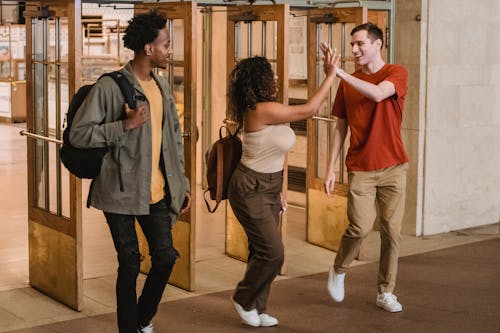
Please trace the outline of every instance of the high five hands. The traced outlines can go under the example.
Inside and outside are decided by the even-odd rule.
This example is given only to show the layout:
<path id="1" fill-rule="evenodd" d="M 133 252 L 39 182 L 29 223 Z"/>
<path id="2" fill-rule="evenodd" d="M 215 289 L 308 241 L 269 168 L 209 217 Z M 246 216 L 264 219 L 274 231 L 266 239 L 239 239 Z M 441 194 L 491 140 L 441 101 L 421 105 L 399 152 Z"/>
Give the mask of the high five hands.
<path id="1" fill-rule="evenodd" d="M 321 50 L 323 54 L 324 62 L 324 72 L 326 76 L 330 76 L 331 75 L 335 76 L 337 73 L 337 69 L 339 68 L 340 56 L 341 55 L 337 55 L 337 50 L 332 51 L 332 50 L 328 43 L 324 42 L 321 42 L 320 47 Z"/>

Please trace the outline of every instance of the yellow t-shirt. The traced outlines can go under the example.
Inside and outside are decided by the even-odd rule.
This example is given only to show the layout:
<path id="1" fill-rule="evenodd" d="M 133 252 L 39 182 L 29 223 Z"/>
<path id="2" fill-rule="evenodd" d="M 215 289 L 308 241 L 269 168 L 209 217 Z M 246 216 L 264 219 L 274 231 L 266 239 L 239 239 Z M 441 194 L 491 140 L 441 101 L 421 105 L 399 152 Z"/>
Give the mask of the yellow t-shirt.
<path id="1" fill-rule="evenodd" d="M 151 131 L 152 139 L 151 141 L 152 145 L 152 162 L 151 185 L 151 204 L 155 203 L 163 199 L 164 195 L 165 179 L 160 166 L 160 162 L 162 139 L 163 106 L 163 102 L 161 92 L 155 80 L 153 79 L 146 81 L 138 80 L 145 94 L 150 106 Z"/>

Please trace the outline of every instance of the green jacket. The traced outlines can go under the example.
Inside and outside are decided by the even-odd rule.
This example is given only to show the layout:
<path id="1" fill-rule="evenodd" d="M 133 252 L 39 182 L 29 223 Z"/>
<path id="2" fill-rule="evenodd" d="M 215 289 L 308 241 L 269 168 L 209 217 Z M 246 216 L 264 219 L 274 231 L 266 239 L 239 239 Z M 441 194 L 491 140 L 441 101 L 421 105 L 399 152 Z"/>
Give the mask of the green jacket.
<path id="1" fill-rule="evenodd" d="M 105 155 L 100 173 L 95 179 L 90 197 L 90 203 L 93 207 L 111 213 L 131 215 L 149 215 L 150 198 L 151 164 L 151 124 L 148 120 L 143 126 L 124 132 L 121 117 L 123 117 L 125 100 L 118 86 L 111 77 L 104 77 L 98 80 L 75 115 L 70 132 L 70 141 L 73 146 L 80 148 L 110 147 L 110 152 Z M 173 218 L 177 215 L 189 190 L 189 182 L 185 176 L 184 161 L 184 152 L 180 126 L 175 104 L 169 85 L 165 79 L 153 73 L 163 96 L 162 157 L 165 179 L 172 199 L 170 208 Z M 144 95 L 143 90 L 133 74 L 129 64 L 120 71 L 133 83 L 136 90 L 136 95 Z M 121 191 L 119 177 L 121 173 L 123 188 Z M 149 104 L 148 100 L 144 102 L 137 102 Z"/>

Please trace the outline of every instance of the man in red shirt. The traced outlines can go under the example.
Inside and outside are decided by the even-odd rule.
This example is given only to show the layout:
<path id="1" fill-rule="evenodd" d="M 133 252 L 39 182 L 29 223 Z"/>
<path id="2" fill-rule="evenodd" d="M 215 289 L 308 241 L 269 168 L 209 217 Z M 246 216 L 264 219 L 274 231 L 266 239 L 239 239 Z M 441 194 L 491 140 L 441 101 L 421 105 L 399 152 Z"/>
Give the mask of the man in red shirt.
<path id="1" fill-rule="evenodd" d="M 350 132 L 350 144 L 346 159 L 349 183 L 348 204 L 347 210 L 349 225 L 343 236 L 334 264 L 329 273 L 328 289 L 334 301 L 341 302 L 344 297 L 344 282 L 345 272 L 359 251 L 362 239 L 371 231 L 379 208 L 381 246 L 376 305 L 390 312 L 402 312 L 402 306 L 393 293 L 397 272 L 401 224 L 404 211 L 408 158 L 401 139 L 402 114 L 407 90 L 407 71 L 403 66 L 387 64 L 382 60 L 383 32 L 373 23 L 365 23 L 354 28 L 351 33 L 352 52 L 359 69 L 352 74 L 348 74 L 340 68 L 336 68 L 336 74 L 341 80 L 334 103 L 332 113 L 338 118 L 333 135 L 333 144 L 325 184 L 327 196 L 332 196 L 335 182 L 335 166 L 349 126 Z"/>

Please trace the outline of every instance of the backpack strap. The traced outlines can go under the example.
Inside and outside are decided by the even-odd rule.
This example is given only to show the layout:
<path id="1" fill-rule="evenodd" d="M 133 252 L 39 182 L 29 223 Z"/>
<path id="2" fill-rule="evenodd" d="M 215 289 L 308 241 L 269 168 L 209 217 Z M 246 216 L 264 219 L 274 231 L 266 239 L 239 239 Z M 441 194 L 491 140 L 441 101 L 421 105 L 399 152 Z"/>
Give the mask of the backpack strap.
<path id="1" fill-rule="evenodd" d="M 243 126 L 239 125 L 238 126 L 233 134 L 230 129 L 227 125 L 222 125 L 219 129 L 219 139 L 221 139 L 223 138 L 222 134 L 222 130 L 225 128 L 229 136 L 233 137 L 237 136 L 242 127 Z"/>
<path id="2" fill-rule="evenodd" d="M 114 79 L 114 80 L 119 87 L 123 95 L 126 102 L 131 109 L 135 109 L 137 106 L 137 100 L 135 94 L 136 92 L 134 87 L 132 84 L 121 71 L 113 71 L 115 72 L 105 73 L 101 77 L 105 76 L 109 76 Z"/>
<path id="3" fill-rule="evenodd" d="M 216 201 L 216 205 L 213 207 L 215 208 L 211 208 L 207 198 L 206 195 L 207 191 L 208 193 L 209 191 L 208 189 L 204 191 L 203 195 L 207 208 L 210 213 L 214 213 L 218 207 L 221 201 Z"/>
<path id="4" fill-rule="evenodd" d="M 94 185 L 94 179 L 92 179 L 90 183 L 89 190 L 87 198 L 86 207 L 89 208 L 90 208 L 91 204 L 91 195 Z"/>
<path id="5" fill-rule="evenodd" d="M 105 73 L 100 76 L 98 80 L 105 76 L 111 77 L 119 87 L 122 94 L 126 102 L 131 109 L 135 109 L 137 106 L 137 100 L 135 94 L 135 89 L 131 82 L 129 81 L 121 71 L 112 71 L 114 72 Z M 121 164 L 118 157 L 118 174 L 120 190 L 122 192 L 124 192 L 124 188 L 122 175 L 121 168 Z M 87 207 L 90 207 L 90 203 L 91 195 L 94 183 L 94 179 L 92 179 L 90 186 L 88 195 L 87 200 Z"/>
<path id="6" fill-rule="evenodd" d="M 132 84 L 121 71 L 114 71 L 112 72 L 103 74 L 102 76 L 110 76 L 115 82 L 119 87 L 124 97 L 125 101 L 128 105 L 130 109 L 135 109 L 137 106 L 136 91 Z M 124 193 L 123 177 L 122 179 L 121 165 L 119 155 L 120 155 L 118 151 L 118 172 L 120 191 Z"/>

